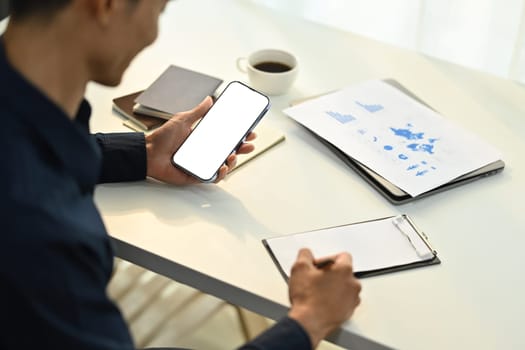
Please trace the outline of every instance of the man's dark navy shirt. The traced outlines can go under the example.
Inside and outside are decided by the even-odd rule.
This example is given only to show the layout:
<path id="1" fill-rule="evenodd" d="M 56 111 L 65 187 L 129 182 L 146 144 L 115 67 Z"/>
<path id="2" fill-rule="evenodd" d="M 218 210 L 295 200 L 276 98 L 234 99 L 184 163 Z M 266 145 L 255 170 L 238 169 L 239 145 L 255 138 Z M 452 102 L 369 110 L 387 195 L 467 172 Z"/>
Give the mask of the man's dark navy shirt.
<path id="1" fill-rule="evenodd" d="M 94 188 L 97 183 L 140 180 L 146 178 L 146 155 L 144 135 L 139 133 L 105 134 L 90 135 L 88 126 L 91 109 L 86 101 L 82 102 L 75 119 L 71 121 L 62 110 L 12 68 L 6 58 L 2 40 L 0 36 L 0 149 L 2 168 L 0 172 L 1 213 L 0 274 L 0 349 L 133 349 L 133 343 L 127 326 L 115 304 L 107 297 L 106 290 L 112 272 L 113 254 L 109 238 L 93 199 Z M 311 349 L 308 336 L 299 324 L 289 318 L 285 318 L 250 344 L 245 345 L 245 349 Z"/>

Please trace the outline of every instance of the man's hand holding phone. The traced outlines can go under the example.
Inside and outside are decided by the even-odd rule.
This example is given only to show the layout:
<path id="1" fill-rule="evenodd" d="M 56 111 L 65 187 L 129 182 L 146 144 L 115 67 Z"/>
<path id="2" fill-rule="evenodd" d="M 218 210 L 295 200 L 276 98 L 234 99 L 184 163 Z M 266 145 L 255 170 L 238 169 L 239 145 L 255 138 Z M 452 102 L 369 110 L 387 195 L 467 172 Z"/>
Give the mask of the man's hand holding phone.
<path id="1" fill-rule="evenodd" d="M 251 132 L 269 109 L 270 101 L 268 97 L 261 93 L 238 81 L 234 81 L 229 83 L 206 114 L 193 129 L 187 138 L 174 153 L 171 160 L 174 166 L 203 182 L 212 182 L 221 176 L 221 169 L 224 164 L 228 164 L 228 157 L 240 149 Z"/>
<path id="2" fill-rule="evenodd" d="M 177 185 L 186 185 L 200 183 L 198 179 L 188 174 L 173 166 L 170 160 L 173 154 L 174 150 L 178 149 L 191 132 L 192 126 L 206 114 L 213 104 L 211 97 L 206 97 L 200 104 L 190 111 L 182 112 L 175 115 L 162 126 L 146 137 L 147 167 L 147 175 L 160 181 Z M 221 181 L 236 164 L 236 154 L 246 154 L 252 152 L 255 147 L 249 143 L 243 143 L 234 154 L 231 154 L 227 159 L 226 164 L 221 167 L 215 182 Z M 253 133 L 251 133 L 247 136 L 246 141 L 251 141 L 257 136 Z"/>

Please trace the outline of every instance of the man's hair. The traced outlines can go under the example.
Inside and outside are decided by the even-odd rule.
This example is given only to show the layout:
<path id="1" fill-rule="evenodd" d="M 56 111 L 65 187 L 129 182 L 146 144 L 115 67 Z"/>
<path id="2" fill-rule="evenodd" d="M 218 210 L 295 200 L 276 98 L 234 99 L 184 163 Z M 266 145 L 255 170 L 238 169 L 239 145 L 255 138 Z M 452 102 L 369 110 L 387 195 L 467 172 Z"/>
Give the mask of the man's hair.
<path id="1" fill-rule="evenodd" d="M 67 5 L 72 1 L 70 0 L 10 0 L 10 14 L 13 18 L 20 19 L 32 16 L 46 17 L 50 17 L 58 11 Z"/>
<path id="2" fill-rule="evenodd" d="M 71 3 L 72 0 L 8 0 L 9 4 L 10 16 L 15 19 L 21 19 L 32 16 L 35 16 L 47 19 L 53 17 L 54 14 Z M 133 4 L 137 3 L 137 0 L 129 0 L 129 2 Z"/>

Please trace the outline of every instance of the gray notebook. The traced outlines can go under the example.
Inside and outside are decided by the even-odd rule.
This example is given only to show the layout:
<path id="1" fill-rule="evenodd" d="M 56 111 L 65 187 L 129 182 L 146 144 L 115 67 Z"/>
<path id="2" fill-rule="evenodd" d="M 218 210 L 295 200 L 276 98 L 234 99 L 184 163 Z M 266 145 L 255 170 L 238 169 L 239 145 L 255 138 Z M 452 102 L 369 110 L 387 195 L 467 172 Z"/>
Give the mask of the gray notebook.
<path id="1" fill-rule="evenodd" d="M 140 107 L 144 107 L 164 113 L 170 116 L 178 112 L 189 110 L 193 108 L 197 105 L 207 96 L 213 96 L 223 80 L 209 75 L 173 65 L 171 65 L 140 95 L 134 100 L 138 105 L 134 112 L 146 114 Z"/>

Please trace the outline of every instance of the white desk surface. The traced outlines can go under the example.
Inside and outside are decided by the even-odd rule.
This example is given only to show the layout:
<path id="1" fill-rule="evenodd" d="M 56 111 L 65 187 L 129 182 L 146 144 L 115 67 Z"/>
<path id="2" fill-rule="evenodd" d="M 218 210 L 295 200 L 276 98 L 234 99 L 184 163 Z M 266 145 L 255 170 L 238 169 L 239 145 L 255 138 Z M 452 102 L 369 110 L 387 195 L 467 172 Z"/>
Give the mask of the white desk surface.
<path id="1" fill-rule="evenodd" d="M 296 54 L 300 63 L 300 76 L 290 94 L 272 99 L 273 106 L 265 122 L 283 130 L 287 140 L 239 170 L 219 185 L 201 185 L 179 188 L 149 181 L 98 186 L 96 200 L 121 257 L 274 319 L 284 315 L 288 306 L 287 286 L 261 243 L 262 238 L 403 213 L 409 214 L 428 235 L 438 251 L 443 264 L 363 280 L 362 303 L 351 320 L 331 339 L 343 346 L 358 349 L 382 348 L 378 344 L 403 349 L 524 349 L 523 326 L 525 322 L 525 280 L 524 273 L 525 221 L 519 204 L 525 197 L 525 168 L 522 153 L 525 149 L 525 88 L 515 83 L 436 61 L 422 55 L 288 16 L 258 6 L 249 0 L 194 0 L 173 2 L 162 17 L 160 39 L 135 60 L 118 88 L 89 87 L 87 95 L 93 106 L 92 131 L 126 131 L 111 110 L 111 98 L 145 88 L 171 63 L 219 76 L 227 81 L 246 79 L 235 67 L 236 58 L 259 48 L 283 48 Z M 507 165 L 503 173 L 402 206 L 392 206 L 354 172 L 304 130 L 280 112 L 291 100 L 332 90 L 363 80 L 394 77 L 447 117 L 475 132 L 501 150 Z"/>

